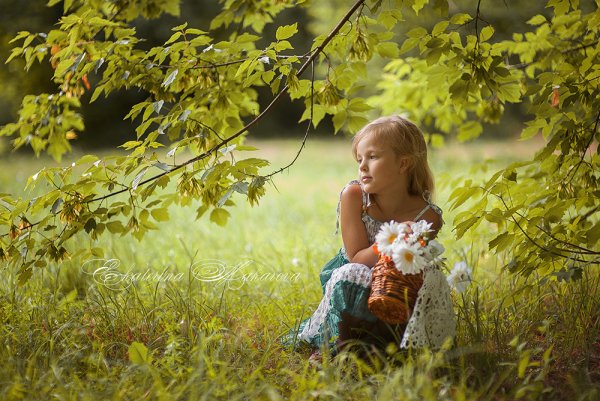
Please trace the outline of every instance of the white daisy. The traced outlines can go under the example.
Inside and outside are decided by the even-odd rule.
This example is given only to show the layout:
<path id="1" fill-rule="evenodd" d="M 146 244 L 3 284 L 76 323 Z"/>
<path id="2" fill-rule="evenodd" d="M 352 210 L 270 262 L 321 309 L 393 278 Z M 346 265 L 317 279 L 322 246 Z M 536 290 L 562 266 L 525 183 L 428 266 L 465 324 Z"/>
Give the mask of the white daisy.
<path id="1" fill-rule="evenodd" d="M 432 223 L 428 223 L 427 221 L 423 220 L 419 220 L 419 221 L 412 224 L 411 225 L 412 232 L 411 237 L 417 238 L 422 236 L 431 231 L 433 231 L 431 229 Z"/>
<path id="2" fill-rule="evenodd" d="M 384 255 L 391 256 L 398 238 L 403 237 L 409 227 L 405 224 L 392 221 L 383 224 L 375 238 L 377 247 L 380 253 Z"/>
<path id="3" fill-rule="evenodd" d="M 472 281 L 472 271 L 467 265 L 464 261 L 456 263 L 447 278 L 448 284 L 458 292 L 462 293 Z"/>
<path id="4" fill-rule="evenodd" d="M 405 274 L 416 274 L 422 271 L 426 264 L 426 262 L 422 255 L 418 245 L 411 245 L 404 243 L 400 243 L 395 248 L 392 255 L 393 262 L 398 270 Z"/>

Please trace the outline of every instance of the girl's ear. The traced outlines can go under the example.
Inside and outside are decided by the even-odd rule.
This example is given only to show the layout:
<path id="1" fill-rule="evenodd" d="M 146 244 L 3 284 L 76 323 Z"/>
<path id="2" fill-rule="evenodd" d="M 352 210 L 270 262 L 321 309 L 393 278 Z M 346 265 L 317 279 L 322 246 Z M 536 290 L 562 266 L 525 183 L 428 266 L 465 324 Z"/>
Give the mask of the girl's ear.
<path id="1" fill-rule="evenodd" d="M 412 168 L 413 162 L 412 158 L 409 156 L 403 156 L 399 158 L 399 163 L 400 171 L 401 173 L 405 173 L 409 171 Z"/>

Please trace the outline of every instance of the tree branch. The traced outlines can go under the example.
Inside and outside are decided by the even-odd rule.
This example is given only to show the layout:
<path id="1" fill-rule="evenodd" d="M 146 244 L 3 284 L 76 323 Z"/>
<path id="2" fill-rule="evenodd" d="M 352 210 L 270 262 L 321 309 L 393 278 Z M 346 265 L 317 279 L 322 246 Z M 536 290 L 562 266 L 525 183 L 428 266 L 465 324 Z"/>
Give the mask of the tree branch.
<path id="1" fill-rule="evenodd" d="M 171 170 L 163 172 L 138 183 L 138 187 L 142 186 L 195 162 L 205 159 L 232 140 L 240 136 L 250 128 L 258 123 L 267 114 L 289 89 L 287 83 L 265 108 L 260 114 L 238 131 L 220 142 L 207 151 L 181 164 L 174 166 Z M 335 37 L 343 26 L 350 18 L 354 13 L 366 0 L 357 0 L 356 2 L 332 30 L 324 40 L 317 48 L 310 52 L 310 56 L 308 58 L 296 73 L 297 77 L 301 76 L 308 67 L 314 62 L 318 55 L 322 53 L 331 40 Z M 84 204 L 104 200 L 131 190 L 130 186 L 120 190 L 82 202 Z M 28 230 L 40 224 L 43 220 L 30 224 L 27 228 Z M 311 121 L 312 119 L 312 105 L 311 107 Z M 3 237 L 9 234 L 5 234 L 0 236 Z M 304 147 L 304 143 L 299 151 Z"/>
<path id="2" fill-rule="evenodd" d="M 583 45 L 578 46 L 571 48 L 565 49 L 561 51 L 561 54 L 565 54 L 576 51 L 581 50 L 597 45 L 600 41 L 596 39 L 596 41 Z M 511 69 L 521 69 L 526 68 L 532 64 L 536 62 L 535 60 L 530 62 L 510 65 L 508 64 L 507 63 L 506 68 Z M 550 50 L 553 51 L 554 49 Z"/>
<path id="3" fill-rule="evenodd" d="M 514 223 L 522 233 L 526 237 L 528 241 L 538 248 L 548 253 L 558 257 L 584 263 L 600 264 L 600 261 L 596 260 L 589 260 L 581 259 L 573 257 L 554 251 L 543 246 L 537 243 L 524 229 L 515 218 L 512 214 L 511 217 Z M 506 210 L 510 210 L 504 199 L 500 196 L 496 195 L 501 201 L 506 209 Z"/>
<path id="4" fill-rule="evenodd" d="M 265 108 L 260 114 L 238 131 L 220 142 L 204 153 L 193 158 L 179 165 L 174 166 L 171 170 L 160 173 L 143 181 L 138 184 L 139 187 L 180 169 L 188 165 L 196 162 L 205 159 L 232 140 L 240 136 L 250 128 L 255 125 L 267 114 L 289 89 L 289 85 L 286 84 L 282 89 Z M 299 77 L 326 47 L 333 38 L 354 13 L 366 0 L 358 0 L 338 23 L 321 44 L 312 52 L 310 56 L 300 68 L 296 74 Z M 85 203 L 103 200 L 127 191 L 130 189 L 124 189 L 106 195 L 89 200 Z"/>

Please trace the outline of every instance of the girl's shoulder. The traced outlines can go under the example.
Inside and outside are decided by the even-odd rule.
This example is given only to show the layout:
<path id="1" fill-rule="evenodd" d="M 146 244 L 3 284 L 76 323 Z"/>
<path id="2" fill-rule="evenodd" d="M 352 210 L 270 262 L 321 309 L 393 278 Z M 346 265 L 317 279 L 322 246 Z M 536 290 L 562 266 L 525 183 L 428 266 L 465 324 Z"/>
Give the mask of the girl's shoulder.
<path id="1" fill-rule="evenodd" d="M 361 211 L 365 212 L 370 203 L 369 195 L 363 191 L 362 187 L 358 180 L 352 180 L 345 186 L 340 193 L 338 208 L 342 202 L 346 205 L 359 206 Z"/>
<path id="2" fill-rule="evenodd" d="M 368 202 L 358 180 L 353 180 L 344 186 L 340 193 L 337 208 L 336 233 L 339 233 L 339 222 L 342 203 L 345 210 L 349 210 L 353 214 L 358 211 L 361 216 L 364 212 Z"/>
<path id="3" fill-rule="evenodd" d="M 344 196 L 346 194 L 351 194 L 354 196 L 358 196 L 362 198 L 362 194 L 363 192 L 359 182 L 357 180 L 353 180 L 344 186 L 340 193 L 340 197 Z"/>
<path id="4" fill-rule="evenodd" d="M 350 188 L 354 188 L 360 190 L 362 193 L 361 185 L 360 187 L 360 182 L 357 180 L 355 179 L 350 181 L 343 187 L 342 192 L 347 189 Z"/>

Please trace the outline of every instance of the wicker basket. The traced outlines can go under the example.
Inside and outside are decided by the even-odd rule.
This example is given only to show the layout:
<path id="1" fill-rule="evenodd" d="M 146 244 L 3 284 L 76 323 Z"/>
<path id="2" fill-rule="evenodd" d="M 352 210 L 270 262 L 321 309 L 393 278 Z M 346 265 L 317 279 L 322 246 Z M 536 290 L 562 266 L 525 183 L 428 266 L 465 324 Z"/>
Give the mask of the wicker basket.
<path id="1" fill-rule="evenodd" d="M 382 256 L 372 270 L 372 277 L 371 290 L 368 302 L 369 310 L 377 317 L 384 322 L 392 324 L 403 324 L 407 322 L 410 317 L 416 301 L 419 289 L 421 288 L 423 281 L 423 273 L 413 274 L 403 274 L 397 269 L 389 256 Z"/>

